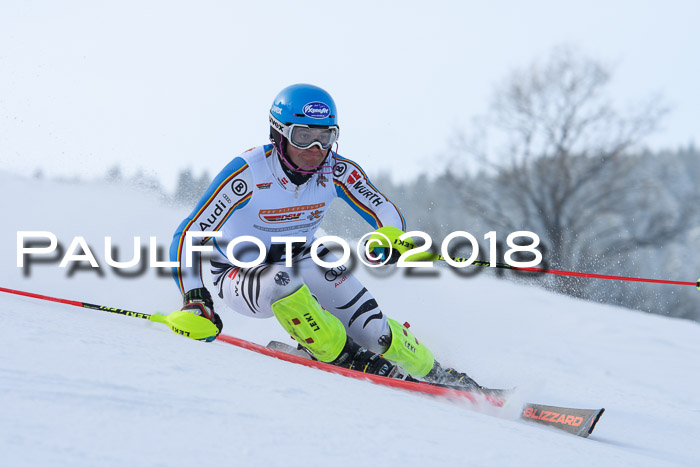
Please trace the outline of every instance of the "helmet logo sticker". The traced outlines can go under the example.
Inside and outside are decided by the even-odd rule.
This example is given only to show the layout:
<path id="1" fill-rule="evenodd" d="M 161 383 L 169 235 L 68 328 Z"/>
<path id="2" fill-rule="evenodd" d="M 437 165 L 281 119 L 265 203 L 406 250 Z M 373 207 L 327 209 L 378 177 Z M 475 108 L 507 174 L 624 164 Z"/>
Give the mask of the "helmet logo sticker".
<path id="1" fill-rule="evenodd" d="M 280 115 L 282 114 L 282 109 L 279 107 L 275 105 L 271 107 L 271 110 L 272 112 L 277 114 Z"/>
<path id="2" fill-rule="evenodd" d="M 322 102 L 311 102 L 304 105 L 303 110 L 304 115 L 311 118 L 320 119 L 326 118 L 330 115 L 331 111 L 328 105 Z"/>

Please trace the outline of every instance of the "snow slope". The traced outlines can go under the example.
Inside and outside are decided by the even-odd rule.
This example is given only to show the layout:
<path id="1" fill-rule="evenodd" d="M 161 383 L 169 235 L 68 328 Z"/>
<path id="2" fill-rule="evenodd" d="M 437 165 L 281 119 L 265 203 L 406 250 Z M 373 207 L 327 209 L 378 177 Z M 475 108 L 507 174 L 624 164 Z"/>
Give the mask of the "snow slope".
<path id="1" fill-rule="evenodd" d="M 377 386 L 269 358 L 219 342 L 208 344 L 185 339 L 157 323 L 0 293 L 0 464 L 5 465 L 266 465 L 479 465 L 700 465 L 700 401 L 700 325 L 581 301 L 482 275 L 466 280 L 441 267 L 437 277 L 411 278 L 396 270 L 381 279 L 357 270 L 389 316 L 406 322 L 443 362 L 470 372 L 480 383 L 494 387 L 519 386 L 519 397 L 532 402 L 587 408 L 606 407 L 606 412 L 589 440 L 542 427 L 485 414 L 465 406 Z M 158 277 L 152 270 L 137 279 L 122 279 L 106 268 L 102 278 L 93 271 L 78 271 L 71 277 L 55 263 L 34 265 L 28 278 L 15 266 L 17 230 L 50 230 L 67 246 L 75 235 L 84 236 L 103 265 L 103 236 L 108 235 L 130 255 L 132 236 L 156 236 L 163 247 L 187 210 L 167 207 L 134 191 L 113 186 L 77 185 L 22 179 L 0 172 L 0 197 L 5 221 L 0 230 L 0 286 L 150 313 L 178 308 L 180 297 L 171 279 Z M 264 343 L 273 338 L 291 343 L 274 321 L 247 319 L 219 306 L 225 333 Z"/>

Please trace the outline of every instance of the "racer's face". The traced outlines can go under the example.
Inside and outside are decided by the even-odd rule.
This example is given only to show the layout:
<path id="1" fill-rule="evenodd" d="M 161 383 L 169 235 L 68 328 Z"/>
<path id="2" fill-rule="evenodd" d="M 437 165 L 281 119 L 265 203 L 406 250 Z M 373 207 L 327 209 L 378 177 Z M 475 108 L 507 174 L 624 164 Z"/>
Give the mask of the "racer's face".
<path id="1" fill-rule="evenodd" d="M 313 146 L 307 149 L 299 149 L 288 143 L 287 148 L 287 153 L 291 161 L 299 168 L 308 170 L 310 168 L 314 168 L 320 166 L 323 162 L 328 154 L 329 150 L 323 150 L 316 145 Z"/>

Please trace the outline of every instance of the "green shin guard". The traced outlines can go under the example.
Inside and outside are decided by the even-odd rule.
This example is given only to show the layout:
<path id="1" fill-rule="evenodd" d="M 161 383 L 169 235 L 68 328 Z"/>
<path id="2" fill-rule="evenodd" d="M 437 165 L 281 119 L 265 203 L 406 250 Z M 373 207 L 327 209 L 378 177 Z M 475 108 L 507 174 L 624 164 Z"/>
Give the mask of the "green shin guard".
<path id="1" fill-rule="evenodd" d="M 412 376 L 421 378 L 428 374 L 434 365 L 434 357 L 432 353 L 426 346 L 422 345 L 408 329 L 394 320 L 386 318 L 392 333 L 392 338 L 390 346 L 383 354 L 384 357 L 395 362 Z"/>
<path id="2" fill-rule="evenodd" d="M 311 294 L 307 286 L 303 285 L 300 289 L 288 296 L 273 303 L 271 307 L 276 318 L 287 332 L 303 346 L 310 350 L 317 359 L 323 362 L 332 362 L 339 356 L 346 342 L 347 337 L 345 329 L 340 320 L 321 307 Z"/>

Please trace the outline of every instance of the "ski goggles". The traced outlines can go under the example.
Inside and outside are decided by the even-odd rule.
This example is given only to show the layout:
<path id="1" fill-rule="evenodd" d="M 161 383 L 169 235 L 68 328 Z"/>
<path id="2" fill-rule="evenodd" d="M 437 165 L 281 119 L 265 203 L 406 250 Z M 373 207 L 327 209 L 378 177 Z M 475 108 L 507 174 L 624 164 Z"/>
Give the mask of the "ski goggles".
<path id="1" fill-rule="evenodd" d="M 325 127 L 316 127 L 300 124 L 285 125 L 270 115 L 270 121 L 273 127 L 279 131 L 296 149 L 308 149 L 315 145 L 324 150 L 329 149 L 337 141 L 339 133 L 339 127 L 335 126 Z"/>

